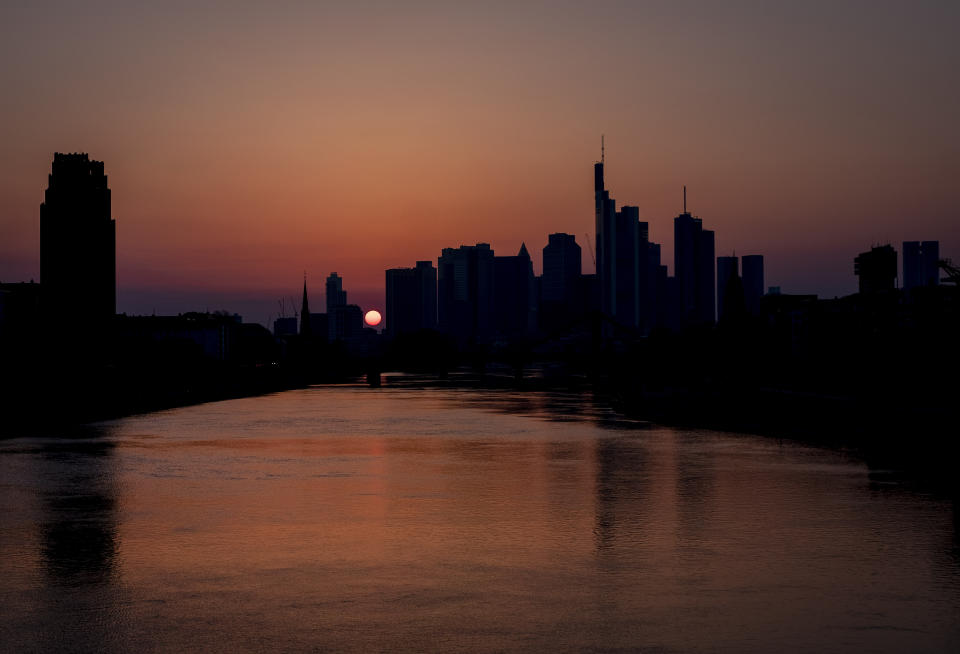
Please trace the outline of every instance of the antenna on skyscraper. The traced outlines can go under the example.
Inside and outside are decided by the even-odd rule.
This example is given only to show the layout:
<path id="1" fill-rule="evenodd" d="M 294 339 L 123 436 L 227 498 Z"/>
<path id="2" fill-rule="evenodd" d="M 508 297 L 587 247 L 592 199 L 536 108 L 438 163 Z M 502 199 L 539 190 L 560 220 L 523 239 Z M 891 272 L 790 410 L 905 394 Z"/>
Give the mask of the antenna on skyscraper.
<path id="1" fill-rule="evenodd" d="M 684 184 L 683 189 L 683 213 L 686 214 L 687 212 L 686 191 L 686 187 Z"/>
<path id="2" fill-rule="evenodd" d="M 601 164 L 605 164 L 605 137 L 602 133 L 601 138 Z"/>

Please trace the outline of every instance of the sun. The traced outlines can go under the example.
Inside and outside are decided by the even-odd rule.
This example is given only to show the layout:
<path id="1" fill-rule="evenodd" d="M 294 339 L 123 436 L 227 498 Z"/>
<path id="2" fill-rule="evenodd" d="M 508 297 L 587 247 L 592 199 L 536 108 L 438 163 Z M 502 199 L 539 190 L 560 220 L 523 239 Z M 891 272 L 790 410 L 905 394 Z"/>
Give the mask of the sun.
<path id="1" fill-rule="evenodd" d="M 380 324 L 382 318 L 380 313 L 375 310 L 369 310 L 365 315 L 364 319 L 366 324 L 372 327 L 374 327 Z"/>

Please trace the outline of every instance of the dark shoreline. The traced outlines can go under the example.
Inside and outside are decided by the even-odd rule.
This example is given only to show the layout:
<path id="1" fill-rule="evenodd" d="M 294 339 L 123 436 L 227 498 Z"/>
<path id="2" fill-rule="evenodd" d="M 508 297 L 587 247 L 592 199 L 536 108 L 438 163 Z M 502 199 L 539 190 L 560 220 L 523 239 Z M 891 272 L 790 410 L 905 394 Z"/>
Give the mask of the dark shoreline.
<path id="1" fill-rule="evenodd" d="M 764 389 L 737 392 L 712 390 L 664 389 L 653 391 L 620 385 L 607 376 L 573 375 L 516 377 L 506 370 L 482 372 L 463 367 L 449 374 L 392 372 L 374 375 L 387 388 L 467 388 L 492 390 L 592 392 L 595 400 L 629 419 L 667 426 L 741 432 L 825 447 L 852 450 L 875 468 L 908 471 L 957 489 L 955 467 L 960 449 L 955 438 L 950 438 L 951 427 L 960 424 L 960 411 L 953 408 L 900 406 L 888 403 L 878 412 L 878 400 Z M 159 383 L 113 376 L 109 385 L 58 398 L 55 393 L 41 394 L 43 403 L 22 388 L 4 396 L 11 401 L 0 438 L 46 435 L 52 430 L 69 432 L 88 424 L 157 411 L 304 388 L 314 384 L 368 384 L 370 380 L 360 373 L 325 377 L 307 377 L 278 368 L 210 370 L 186 383 L 164 387 Z"/>

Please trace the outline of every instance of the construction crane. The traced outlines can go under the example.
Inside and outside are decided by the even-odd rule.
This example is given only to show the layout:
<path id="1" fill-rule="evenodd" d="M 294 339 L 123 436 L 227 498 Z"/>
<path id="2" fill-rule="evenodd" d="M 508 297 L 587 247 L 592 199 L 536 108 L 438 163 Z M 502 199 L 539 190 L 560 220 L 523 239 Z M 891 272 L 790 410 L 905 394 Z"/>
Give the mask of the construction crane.
<path id="1" fill-rule="evenodd" d="M 591 240 L 589 233 L 585 233 L 586 242 L 589 248 L 594 265 L 596 268 L 596 258 Z"/>
<path id="2" fill-rule="evenodd" d="M 937 262 L 938 267 L 943 270 L 946 275 L 941 281 L 945 283 L 955 284 L 953 285 L 960 287 L 960 268 L 953 264 L 950 259 L 944 259 Z"/>

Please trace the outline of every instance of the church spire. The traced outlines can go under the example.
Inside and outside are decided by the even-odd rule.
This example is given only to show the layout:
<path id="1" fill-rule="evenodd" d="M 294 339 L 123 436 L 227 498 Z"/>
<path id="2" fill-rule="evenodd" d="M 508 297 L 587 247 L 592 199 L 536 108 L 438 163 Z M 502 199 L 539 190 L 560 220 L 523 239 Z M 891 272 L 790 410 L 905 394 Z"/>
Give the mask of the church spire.
<path id="1" fill-rule="evenodd" d="M 303 293 L 300 319 L 300 335 L 305 336 L 310 334 L 310 314 L 308 302 L 306 279 L 306 274 L 304 271 L 304 276 Z"/>

